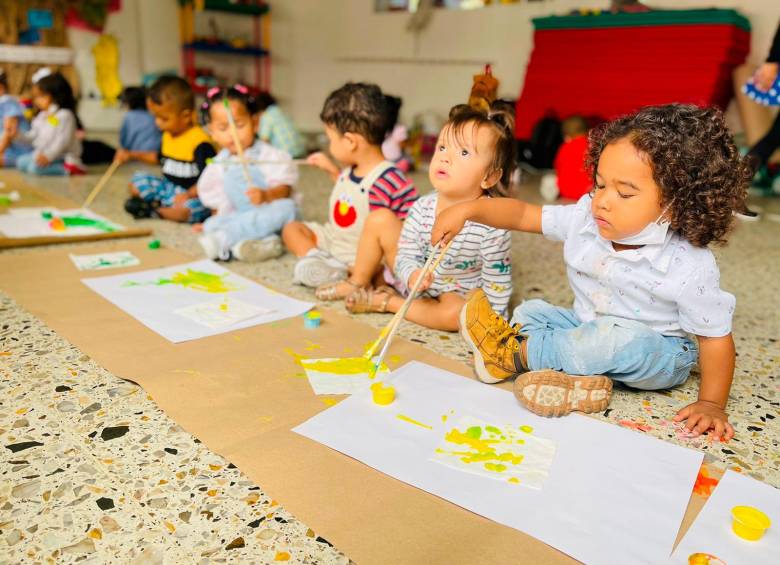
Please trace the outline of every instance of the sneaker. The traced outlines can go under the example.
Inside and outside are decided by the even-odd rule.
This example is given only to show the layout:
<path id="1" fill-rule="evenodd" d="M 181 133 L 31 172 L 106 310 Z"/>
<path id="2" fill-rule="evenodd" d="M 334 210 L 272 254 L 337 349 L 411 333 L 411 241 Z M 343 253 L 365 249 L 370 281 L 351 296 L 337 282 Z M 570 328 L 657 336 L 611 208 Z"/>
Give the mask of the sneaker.
<path id="1" fill-rule="evenodd" d="M 496 383 L 516 375 L 528 369 L 522 363 L 519 340 L 523 339 L 516 326 L 512 326 L 501 316 L 494 312 L 487 297 L 482 289 L 476 289 L 460 311 L 460 333 L 473 352 L 475 373 L 479 380 L 486 383 Z"/>
<path id="2" fill-rule="evenodd" d="M 230 259 L 230 250 L 226 244 L 225 241 L 224 233 L 218 230 L 213 232 L 205 233 L 198 238 L 198 242 L 201 246 L 207 258 L 211 260 L 219 260 L 226 261 Z"/>
<path id="3" fill-rule="evenodd" d="M 323 250 L 315 248 L 310 251 L 307 255 L 298 260 L 294 268 L 293 278 L 293 282 L 302 285 L 315 288 L 323 284 L 336 281 L 347 278 L 348 272 L 347 266 L 342 262 Z"/>
<path id="4" fill-rule="evenodd" d="M 84 167 L 75 163 L 71 163 L 65 162 L 63 165 L 66 172 L 69 176 L 87 175 L 87 171 Z"/>
<path id="5" fill-rule="evenodd" d="M 741 220 L 746 221 L 755 221 L 759 220 L 761 211 L 763 211 L 759 208 L 751 209 L 746 206 L 742 210 L 734 211 L 734 216 Z"/>
<path id="6" fill-rule="evenodd" d="M 157 216 L 156 209 L 159 207 L 160 203 L 156 201 L 154 202 L 148 202 L 139 197 L 134 196 L 130 198 L 125 202 L 124 207 L 127 212 L 136 219 L 142 219 L 155 217 Z"/>
<path id="7" fill-rule="evenodd" d="M 563 372 L 551 370 L 529 371 L 519 376 L 514 383 L 514 394 L 521 404 L 535 414 L 545 417 L 558 417 L 566 415 L 573 411 L 588 413 L 604 411 L 609 404 L 612 391 L 612 380 L 604 376 L 571 376 Z"/>
<path id="8" fill-rule="evenodd" d="M 250 262 L 259 262 L 278 257 L 284 252 L 280 237 L 273 234 L 273 236 L 258 240 L 243 240 L 234 245 L 230 250 L 234 258 L 241 261 Z"/>

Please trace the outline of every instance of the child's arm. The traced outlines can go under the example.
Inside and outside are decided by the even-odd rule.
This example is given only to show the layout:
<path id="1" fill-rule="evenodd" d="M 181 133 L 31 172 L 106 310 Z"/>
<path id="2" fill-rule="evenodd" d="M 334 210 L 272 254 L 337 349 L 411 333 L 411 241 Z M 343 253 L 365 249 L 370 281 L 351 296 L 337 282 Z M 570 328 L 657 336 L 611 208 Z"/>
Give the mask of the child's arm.
<path id="1" fill-rule="evenodd" d="M 322 152 L 317 152 L 310 155 L 306 160 L 307 164 L 315 166 L 327 172 L 333 182 L 334 182 L 338 179 L 340 172 L 339 168 Z"/>
<path id="2" fill-rule="evenodd" d="M 159 164 L 159 155 L 157 151 L 130 151 L 120 147 L 115 154 L 114 161 L 121 164 L 131 160 L 139 161 L 147 164 L 154 165 Z"/>
<path id="3" fill-rule="evenodd" d="M 249 188 L 246 192 L 246 194 L 252 204 L 257 205 L 265 204 L 274 200 L 286 198 L 290 196 L 292 190 L 289 185 L 278 185 L 265 190 L 254 187 Z"/>
<path id="4" fill-rule="evenodd" d="M 542 208 L 511 198 L 481 198 L 476 200 L 455 205 L 448 208 L 438 215 L 431 233 L 431 240 L 434 244 L 440 241 L 446 243 L 461 231 L 466 221 L 471 221 L 498 228 L 535 233 L 542 233 Z"/>
<path id="5" fill-rule="evenodd" d="M 698 400 L 680 410 L 673 419 L 678 422 L 687 420 L 685 427 L 697 436 L 712 429 L 714 437 L 727 441 L 733 437 L 734 431 L 728 420 L 728 416 L 725 410 L 733 377 L 735 362 L 735 347 L 732 334 L 720 337 L 697 336 L 699 347 L 699 358 L 701 377 Z"/>

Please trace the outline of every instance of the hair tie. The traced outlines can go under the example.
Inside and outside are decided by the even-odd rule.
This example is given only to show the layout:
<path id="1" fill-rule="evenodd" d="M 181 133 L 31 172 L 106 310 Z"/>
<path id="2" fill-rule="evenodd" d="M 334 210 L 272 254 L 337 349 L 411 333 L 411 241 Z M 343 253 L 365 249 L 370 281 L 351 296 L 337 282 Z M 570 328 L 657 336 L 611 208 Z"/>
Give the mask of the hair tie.
<path id="1" fill-rule="evenodd" d="M 209 108 L 209 103 L 207 102 L 203 102 L 201 106 L 201 108 L 205 110 Z"/>
<path id="2" fill-rule="evenodd" d="M 217 95 L 220 91 L 220 87 L 211 87 L 207 92 L 207 96 L 208 98 L 212 98 Z"/>
<path id="3" fill-rule="evenodd" d="M 236 84 L 233 86 L 234 90 L 235 90 L 242 94 L 247 95 L 249 91 L 247 87 L 241 84 Z"/>

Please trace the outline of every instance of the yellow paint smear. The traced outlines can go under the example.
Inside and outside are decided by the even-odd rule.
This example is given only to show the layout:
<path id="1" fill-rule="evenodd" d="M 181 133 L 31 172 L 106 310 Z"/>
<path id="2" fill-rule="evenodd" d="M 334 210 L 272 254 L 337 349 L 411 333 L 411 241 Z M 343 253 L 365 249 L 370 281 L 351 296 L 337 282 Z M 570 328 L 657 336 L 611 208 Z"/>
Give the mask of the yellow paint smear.
<path id="1" fill-rule="evenodd" d="M 417 426 L 427 429 L 432 430 L 433 428 L 432 426 L 425 424 L 402 414 L 398 414 L 396 417 L 398 419 Z"/>
<path id="2" fill-rule="evenodd" d="M 314 360 L 305 364 L 305 369 L 319 372 L 336 374 L 341 375 L 351 375 L 370 374 L 375 364 L 372 360 L 361 357 L 354 358 L 345 358 L 329 360 Z M 388 370 L 387 366 L 382 364 L 380 370 Z"/>

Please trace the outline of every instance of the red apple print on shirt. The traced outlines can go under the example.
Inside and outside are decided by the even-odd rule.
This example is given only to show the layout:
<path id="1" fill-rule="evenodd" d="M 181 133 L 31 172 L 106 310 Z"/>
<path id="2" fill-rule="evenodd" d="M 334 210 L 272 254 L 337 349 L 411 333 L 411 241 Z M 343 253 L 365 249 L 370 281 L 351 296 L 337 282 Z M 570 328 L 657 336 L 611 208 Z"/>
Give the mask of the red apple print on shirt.
<path id="1" fill-rule="evenodd" d="M 340 227 L 345 228 L 349 227 L 355 223 L 357 218 L 357 212 L 347 196 L 342 195 L 337 201 L 334 206 L 333 213 L 333 217 L 336 224 Z"/>

